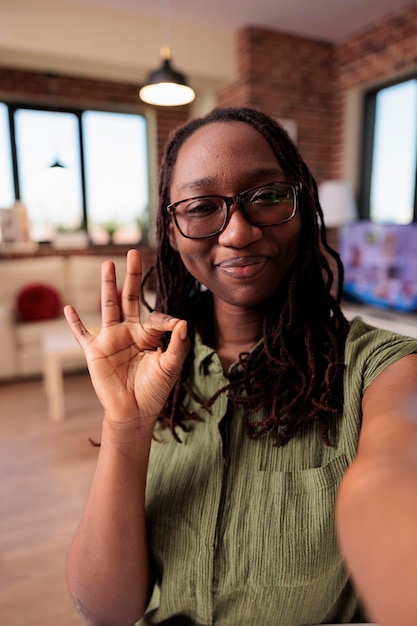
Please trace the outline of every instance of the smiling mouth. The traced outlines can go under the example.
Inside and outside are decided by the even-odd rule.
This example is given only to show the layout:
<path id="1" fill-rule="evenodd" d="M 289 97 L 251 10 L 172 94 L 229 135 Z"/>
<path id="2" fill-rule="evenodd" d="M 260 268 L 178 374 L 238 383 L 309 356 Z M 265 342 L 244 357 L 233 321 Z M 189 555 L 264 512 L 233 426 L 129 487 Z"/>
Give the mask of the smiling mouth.
<path id="1" fill-rule="evenodd" d="M 237 278 L 250 278 L 257 275 L 262 270 L 266 263 L 266 258 L 259 256 L 253 257 L 242 257 L 229 259 L 217 264 L 217 268 L 228 275 Z"/>

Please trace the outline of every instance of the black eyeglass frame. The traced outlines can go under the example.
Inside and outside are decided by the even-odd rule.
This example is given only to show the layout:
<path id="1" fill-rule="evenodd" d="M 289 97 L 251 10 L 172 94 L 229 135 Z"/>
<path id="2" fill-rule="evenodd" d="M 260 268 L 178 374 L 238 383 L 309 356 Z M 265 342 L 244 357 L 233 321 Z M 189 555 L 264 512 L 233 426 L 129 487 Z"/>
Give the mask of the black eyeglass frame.
<path id="1" fill-rule="evenodd" d="M 298 205 L 298 195 L 304 185 L 300 182 L 277 181 L 248 189 L 234 196 L 206 195 L 190 197 L 167 205 L 166 209 L 178 230 L 183 237 L 190 239 L 203 239 L 215 236 L 221 234 L 225 229 L 229 221 L 230 209 L 233 204 L 238 204 L 244 216 L 248 223 L 256 227 L 265 228 L 271 226 L 277 226 L 288 222 L 294 218 L 296 214 Z M 268 224 L 259 224 L 252 221 L 249 217 L 243 204 L 244 197 L 248 194 L 262 188 L 275 186 L 276 185 L 288 185 L 292 190 L 294 195 L 293 210 L 289 217 L 276 223 Z M 176 208 L 181 204 L 205 198 L 215 198 L 223 200 L 226 206 L 226 211 L 224 221 L 220 229 L 207 235 L 197 236 L 186 235 L 181 229 L 178 223 L 176 213 Z"/>

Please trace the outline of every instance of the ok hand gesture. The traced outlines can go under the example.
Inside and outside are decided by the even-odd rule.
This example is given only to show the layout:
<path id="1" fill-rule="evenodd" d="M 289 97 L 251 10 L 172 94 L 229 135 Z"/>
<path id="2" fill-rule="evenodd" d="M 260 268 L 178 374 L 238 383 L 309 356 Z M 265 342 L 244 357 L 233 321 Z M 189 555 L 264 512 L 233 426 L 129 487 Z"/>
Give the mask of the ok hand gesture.
<path id="1" fill-rule="evenodd" d="M 129 250 L 127 257 L 127 271 L 122 291 L 121 306 L 118 297 L 114 264 L 109 261 L 103 263 L 101 295 L 102 309 L 102 325 L 98 334 L 94 335 L 89 332 L 72 306 L 64 307 L 65 316 L 74 336 L 84 352 L 95 391 L 105 411 L 106 419 L 117 425 L 135 426 L 135 421 L 138 426 L 151 430 L 170 392 L 178 378 L 189 348 L 186 322 L 157 312 L 152 312 L 143 324 L 140 319 L 139 294 L 142 276 L 141 257 L 137 250 Z M 165 352 L 161 347 L 161 336 L 168 331 L 172 332 L 170 342 Z"/>

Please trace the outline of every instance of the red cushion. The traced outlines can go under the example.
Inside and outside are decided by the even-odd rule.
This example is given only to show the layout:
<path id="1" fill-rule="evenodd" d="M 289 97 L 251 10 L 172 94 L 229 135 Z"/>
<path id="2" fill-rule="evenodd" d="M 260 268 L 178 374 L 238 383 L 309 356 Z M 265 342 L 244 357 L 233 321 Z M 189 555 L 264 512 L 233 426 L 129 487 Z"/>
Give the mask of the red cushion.
<path id="1" fill-rule="evenodd" d="M 18 292 L 16 300 L 16 308 L 19 318 L 23 321 L 36 321 L 53 319 L 59 317 L 62 311 L 62 304 L 60 294 L 54 287 L 41 283 L 33 283 L 25 286 Z"/>

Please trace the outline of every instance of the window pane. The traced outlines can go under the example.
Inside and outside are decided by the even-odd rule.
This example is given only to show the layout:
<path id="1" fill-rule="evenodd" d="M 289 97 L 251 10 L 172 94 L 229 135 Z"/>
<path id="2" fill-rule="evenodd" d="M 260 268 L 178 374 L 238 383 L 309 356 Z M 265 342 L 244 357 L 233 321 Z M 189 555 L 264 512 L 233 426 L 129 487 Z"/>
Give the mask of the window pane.
<path id="1" fill-rule="evenodd" d="M 15 199 L 11 151 L 9 121 L 8 120 L 8 109 L 6 105 L 0 102 L 0 208 L 9 208 L 14 204 Z"/>
<path id="2" fill-rule="evenodd" d="M 370 203 L 370 216 L 373 221 L 381 223 L 405 224 L 413 221 L 416 166 L 417 113 L 417 80 L 414 79 L 382 90 L 377 94 Z"/>
<path id="3" fill-rule="evenodd" d="M 86 193 L 88 212 L 88 228 L 91 239 L 98 243 L 108 241 L 106 231 L 115 230 L 114 241 L 121 243 L 137 242 L 141 237 L 140 227 L 143 220 L 148 224 L 148 207 L 149 197 L 148 182 L 146 125 L 145 118 L 141 115 L 87 111 L 82 114 L 82 119 L 86 181 Z"/>
<path id="4" fill-rule="evenodd" d="M 21 199 L 28 209 L 32 238 L 36 241 L 52 239 L 56 230 L 74 230 L 81 227 L 83 219 L 78 121 L 76 116 L 71 113 L 54 112 L 25 109 L 18 109 L 15 113 L 16 145 Z M 63 167 L 50 167 L 58 161 Z"/>

